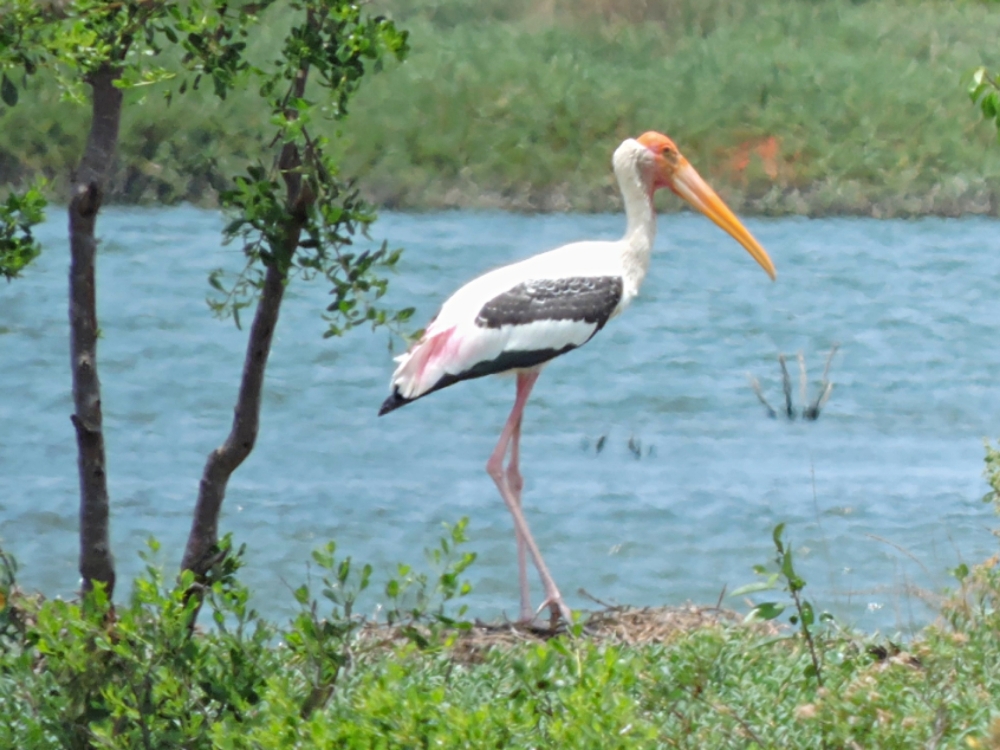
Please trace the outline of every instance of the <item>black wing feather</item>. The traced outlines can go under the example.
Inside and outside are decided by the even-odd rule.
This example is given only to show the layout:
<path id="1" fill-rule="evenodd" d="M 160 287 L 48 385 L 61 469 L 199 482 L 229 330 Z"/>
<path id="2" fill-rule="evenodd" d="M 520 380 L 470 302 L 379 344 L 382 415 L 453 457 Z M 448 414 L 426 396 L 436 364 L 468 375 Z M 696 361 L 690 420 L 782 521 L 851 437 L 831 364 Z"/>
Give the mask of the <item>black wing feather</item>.
<path id="1" fill-rule="evenodd" d="M 616 276 L 602 276 L 536 280 L 522 283 L 495 297 L 483 306 L 476 318 L 476 325 L 485 328 L 499 328 L 506 325 L 524 325 L 541 321 L 570 320 L 595 324 L 594 334 L 604 326 L 620 302 L 623 292 L 623 278 Z M 564 347 L 522 351 L 515 350 L 502 352 L 496 359 L 480 362 L 462 373 L 445 375 L 432 388 L 413 399 L 403 398 L 396 387 L 378 411 L 380 416 L 457 382 L 516 369 L 535 367 L 575 348 L 571 343 Z"/>
<path id="2" fill-rule="evenodd" d="M 522 283 L 495 297 L 485 304 L 477 316 L 476 323 L 479 327 L 494 328 L 510 325 L 522 325 L 545 320 L 572 320 L 596 324 L 598 331 L 604 326 L 621 300 L 623 292 L 622 278 L 618 276 L 600 276 L 534 280 Z"/>

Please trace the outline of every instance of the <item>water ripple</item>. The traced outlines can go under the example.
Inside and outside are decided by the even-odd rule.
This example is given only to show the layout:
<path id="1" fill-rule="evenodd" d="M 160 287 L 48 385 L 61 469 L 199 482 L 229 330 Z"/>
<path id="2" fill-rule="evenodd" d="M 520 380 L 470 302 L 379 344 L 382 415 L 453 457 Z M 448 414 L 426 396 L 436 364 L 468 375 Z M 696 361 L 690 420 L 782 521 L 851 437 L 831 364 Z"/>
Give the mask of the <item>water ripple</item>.
<path id="1" fill-rule="evenodd" d="M 526 513 L 552 569 L 574 606 L 588 603 L 574 593 L 581 587 L 606 600 L 643 604 L 716 599 L 720 591 L 751 580 L 750 565 L 770 559 L 770 527 L 787 520 L 815 600 L 860 624 L 907 628 L 919 603 L 901 601 L 901 582 L 941 587 L 947 568 L 994 551 L 981 474 L 983 437 L 999 432 L 995 299 L 1000 298 L 999 224 L 989 220 L 760 220 L 747 222 L 777 262 L 781 280 L 772 285 L 738 247 L 698 216 L 663 216 L 649 279 L 634 307 L 587 346 L 548 367 L 527 410 L 523 448 Z M 303 579 L 310 549 L 334 536 L 344 551 L 388 571 L 396 560 L 419 561 L 422 549 L 435 543 L 441 523 L 469 514 L 475 551 L 473 609 L 481 617 L 517 612 L 516 573 L 510 520 L 483 468 L 513 398 L 510 378 L 463 383 L 385 418 L 375 417 L 392 365 L 385 336 L 357 332 L 343 339 L 322 339 L 326 289 L 296 282 L 286 299 L 269 368 L 258 447 L 231 482 L 223 526 L 250 547 L 247 581 L 276 614 L 291 609 L 290 584 Z M 205 457 L 228 433 L 246 333 L 212 319 L 204 303 L 207 271 L 221 264 L 237 270 L 241 256 L 218 241 L 222 219 L 212 211 L 113 208 L 102 215 L 98 283 L 102 336 L 100 346 L 115 550 L 123 581 L 140 569 L 135 554 L 151 532 L 163 540 L 167 564 L 176 565 Z M 40 232 L 47 251 L 23 279 L 0 288 L 0 527 L 3 543 L 22 560 L 23 584 L 62 594 L 75 588 L 76 474 L 66 344 L 64 219 L 56 213 Z M 571 240 L 618 236 L 620 217 L 457 213 L 383 216 L 376 233 L 407 249 L 387 302 L 415 306 L 422 323 L 449 292 L 476 273 Z M 842 343 L 833 365 L 834 395 L 819 423 L 769 421 L 746 383 L 751 372 L 776 406 L 782 399 L 776 353 L 803 350 L 814 382 L 832 343 Z M 906 548 L 927 571 L 878 538 Z"/>

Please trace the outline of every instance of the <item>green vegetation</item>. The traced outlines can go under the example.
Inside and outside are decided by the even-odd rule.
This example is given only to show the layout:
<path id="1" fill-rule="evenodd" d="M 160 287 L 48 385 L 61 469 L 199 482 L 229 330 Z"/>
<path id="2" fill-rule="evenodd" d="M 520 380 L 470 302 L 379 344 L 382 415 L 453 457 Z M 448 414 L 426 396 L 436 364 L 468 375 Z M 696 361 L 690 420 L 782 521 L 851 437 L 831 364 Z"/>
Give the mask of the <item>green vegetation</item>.
<path id="1" fill-rule="evenodd" d="M 987 443 L 986 450 L 986 467 L 985 476 L 991 488 L 991 492 L 984 497 L 984 502 L 992 502 L 1000 514 L 1000 449 L 994 448 Z"/>
<path id="2" fill-rule="evenodd" d="M 1000 67 L 1000 10 L 990 3 L 931 0 L 762 0 L 753 4 L 731 0 L 551 0 L 544 2 L 485 0 L 379 0 L 371 6 L 396 16 L 411 32 L 411 57 L 357 94 L 347 125 L 327 124 L 344 134 L 336 146 L 344 174 L 358 176 L 365 195 L 383 206 L 421 208 L 465 206 L 609 211 L 618 201 L 608 165 L 611 151 L 622 138 L 654 127 L 674 136 L 690 159 L 741 211 L 771 213 L 850 213 L 875 216 L 1000 211 L 1000 149 L 989 147 L 995 135 L 964 97 L 960 83 L 976 66 Z M 160 84 L 131 93 L 145 104 L 127 108 L 113 195 L 123 201 L 213 201 L 214 191 L 269 139 L 269 113 L 243 97 L 217 103 L 208 92 L 190 92 L 167 107 Z M 0 115 L 0 182 L 16 182 L 42 172 L 60 192 L 84 137 L 85 114 L 41 82 Z M 276 49 L 284 31 L 279 19 L 270 19 L 260 49 Z"/>
<path id="3" fill-rule="evenodd" d="M 980 67 L 973 74 L 968 90 L 969 95 L 974 104 L 978 106 L 987 122 L 991 120 L 1000 134 L 1000 75 L 993 75 L 984 67 Z"/>
<path id="4" fill-rule="evenodd" d="M 71 371 L 80 482 L 80 571 L 84 595 L 98 588 L 110 601 L 117 577 L 109 537 L 110 506 L 97 349 L 96 221 L 110 185 L 108 178 L 118 152 L 123 112 L 141 108 L 141 99 L 124 97 L 173 80 L 178 97 L 210 81 L 213 96 L 225 102 L 231 93 L 244 106 L 265 113 L 267 127 L 236 176 L 217 187 L 217 199 L 229 212 L 223 240 L 241 242 L 246 264 L 233 280 L 213 271 L 208 281 L 220 296 L 208 301 L 213 311 L 240 324 L 240 309 L 254 308 L 232 427 L 223 444 L 207 456 L 181 569 L 192 574 L 184 601 L 193 601 L 191 628 L 204 590 L 202 577 L 226 560 L 218 538 L 219 517 L 230 477 L 256 445 L 265 369 L 287 284 L 294 278 L 323 279 L 331 285 L 332 303 L 326 308 L 327 336 L 335 336 L 361 325 L 399 327 L 413 310 L 388 311 L 379 305 L 389 282 L 382 274 L 394 267 L 402 251 L 387 248 L 353 253 L 354 235 L 367 233 L 376 216 L 351 183 L 340 177 L 340 165 L 328 148 L 331 140 L 312 124 L 340 122 L 364 78 L 390 60 L 401 62 L 408 51 L 407 34 L 383 16 L 366 15 L 350 0 L 263 0 L 236 6 L 228 0 L 149 1 L 145 0 L 7 0 L 0 10 L 0 99 L 12 112 L 22 113 L 21 91 L 58 92 L 66 101 L 91 104 L 88 136 L 68 187 L 70 256 L 69 299 Z M 42 220 L 45 200 L 37 186 L 10 192 L 0 210 L 0 274 L 11 280 L 41 251 L 30 228 Z M 280 34 L 250 48 L 262 12 L 280 14 Z M 163 102 L 172 102 L 174 90 L 167 88 Z"/>
<path id="5" fill-rule="evenodd" d="M 212 614 L 212 629 L 191 632 L 196 606 L 188 571 L 173 586 L 155 561 L 155 542 L 129 602 L 112 609 L 99 585 L 82 604 L 25 596 L 14 585 L 15 562 L 0 552 L 0 746 L 33 748 L 242 748 L 587 748 L 1000 747 L 1000 569 L 995 558 L 978 567 L 955 570 L 960 586 L 942 609 L 941 618 L 904 648 L 883 637 L 866 637 L 840 629 L 799 596 L 806 583 L 796 574 L 780 527 L 775 529 L 776 567 L 767 584 L 783 580 L 794 605 L 793 629 L 761 626 L 753 620 L 779 616 L 780 602 L 760 604 L 743 624 L 722 612 L 707 618 L 703 609 L 688 624 L 664 611 L 605 611 L 552 638 L 539 631 L 473 626 L 454 605 L 470 588 L 460 578 L 475 556 L 463 551 L 465 521 L 453 526 L 429 556 L 430 572 L 419 573 L 403 564 L 374 598 L 384 603 L 380 622 L 357 613 L 372 610 L 372 569 L 337 556 L 332 542 L 313 554 L 318 578 L 292 592 L 301 612 L 283 628 L 267 622 L 248 606 L 249 594 L 236 578 L 243 550 L 227 555 L 205 583 L 204 608 Z"/>
<path id="6" fill-rule="evenodd" d="M 46 204 L 39 185 L 29 189 L 23 194 L 10 193 L 4 202 L 0 203 L 0 275 L 9 281 L 19 276 L 24 267 L 40 254 L 42 248 L 32 235 L 32 227 L 42 221 Z"/>
<path id="7" fill-rule="evenodd" d="M 100 10 L 96 33 L 74 20 L 70 34 L 50 34 L 39 55 L 70 54 L 89 76 L 129 84 L 122 153 L 111 194 L 123 200 L 205 200 L 227 185 L 222 201 L 240 211 L 226 232 L 244 243 L 249 265 L 225 311 L 262 284 L 276 290 L 270 332 L 288 275 L 325 275 L 338 297 L 330 312 L 352 324 L 390 321 L 350 302 L 386 287 L 359 277 L 397 256 L 341 256 L 341 222 L 364 227 L 372 217 L 340 173 L 363 174 L 375 199 L 397 206 L 485 205 L 602 210 L 616 203 L 606 164 L 614 142 L 647 126 L 668 130 L 743 210 L 893 214 L 998 210 L 1000 155 L 985 147 L 992 134 L 977 117 L 997 117 L 996 80 L 979 74 L 969 91 L 980 113 L 972 113 L 953 81 L 995 49 L 1000 15 L 976 3 L 736 0 L 605 0 L 386 2 L 414 31 L 414 56 L 353 99 L 350 125 L 339 124 L 367 61 L 377 68 L 382 50 L 402 54 L 407 39 L 382 21 L 362 22 L 355 6 L 312 6 L 273 70 L 253 69 L 264 102 L 191 90 L 167 106 L 162 87 L 185 62 L 202 66 L 221 94 L 233 85 L 242 55 L 273 60 L 290 26 L 287 18 L 270 18 L 263 38 L 244 48 L 219 17 L 214 38 L 197 32 L 205 15 L 173 15 L 189 60 L 173 59 L 125 81 L 136 27 L 117 27 L 120 12 L 158 12 L 156 5 L 81 1 Z M 755 603 L 744 623 L 719 612 L 688 627 L 653 627 L 660 612 L 609 611 L 575 622 L 562 634 L 481 626 L 464 620 L 466 522 L 455 525 L 429 555 L 430 573 L 402 565 L 375 595 L 372 568 L 337 556 L 333 542 L 313 553 L 317 577 L 291 592 L 301 611 L 285 626 L 268 622 L 250 607 L 250 594 L 237 578 L 242 552 L 216 537 L 218 505 L 210 508 L 195 560 L 175 580 L 157 563 L 155 542 L 127 603 L 111 603 L 112 578 L 90 577 L 82 601 L 45 600 L 17 590 L 15 561 L 0 550 L 0 747 L 47 748 L 516 748 L 1000 747 L 1000 555 L 976 567 L 961 564 L 939 619 L 904 646 L 842 629 L 806 598 L 782 524 L 774 530 L 775 558 L 740 595 L 779 590 L 774 600 Z M 27 81 L 0 75 L 0 174 L 13 183 L 43 174 L 66 196 L 69 168 L 84 149 L 86 118 L 41 72 Z M 39 252 L 30 231 L 45 203 L 34 187 L 0 205 L 0 273 L 11 279 Z M 989 500 L 1000 508 L 1000 450 L 987 446 Z M 245 165 L 279 144 L 283 156 L 272 170 Z M 336 93 L 318 106 L 318 78 Z M 761 625 L 788 614 L 790 628 Z M 206 630 L 195 625 L 200 610 L 212 617 Z M 0 39 L 14 28 L 0 12 Z M 115 67 L 90 54 L 110 50 Z M 61 90 L 76 97 L 82 77 Z M 322 141 L 339 127 L 345 138 Z"/>

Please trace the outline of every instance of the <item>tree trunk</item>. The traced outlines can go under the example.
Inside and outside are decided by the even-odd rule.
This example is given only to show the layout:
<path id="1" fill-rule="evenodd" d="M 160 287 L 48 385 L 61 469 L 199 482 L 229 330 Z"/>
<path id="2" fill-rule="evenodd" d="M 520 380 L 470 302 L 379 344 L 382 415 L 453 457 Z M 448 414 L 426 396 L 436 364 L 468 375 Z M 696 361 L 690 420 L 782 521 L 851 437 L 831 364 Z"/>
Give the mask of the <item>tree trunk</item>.
<path id="1" fill-rule="evenodd" d="M 240 387 L 231 431 L 224 444 L 209 454 L 201 481 L 191 529 L 182 562 L 182 570 L 191 570 L 199 577 L 205 576 L 217 559 L 218 521 L 230 476 L 252 451 L 258 434 L 261 395 L 266 365 L 287 279 L 287 270 L 297 248 L 306 218 L 305 208 L 313 198 L 304 187 L 298 168 L 301 164 L 298 148 L 289 142 L 283 147 L 279 160 L 279 167 L 286 185 L 289 216 L 282 248 L 273 248 L 274 259 L 267 266 L 264 285 L 251 328 Z M 294 83 L 294 96 L 302 97 L 308 70 L 302 69 Z"/>
<path id="2" fill-rule="evenodd" d="M 70 418 L 76 430 L 80 487 L 80 555 L 79 566 L 85 593 L 91 590 L 95 583 L 103 583 L 109 599 L 114 589 L 115 573 L 108 532 L 109 513 L 100 388 L 96 349 L 98 334 L 95 281 L 96 219 L 101 206 L 107 173 L 116 152 L 122 106 L 122 91 L 112 85 L 121 72 L 107 66 L 88 78 L 93 91 L 92 123 L 84 154 L 76 174 L 69 209 L 69 227 L 71 260 L 69 278 L 69 307 L 71 363 L 75 412 Z"/>
<path id="3" fill-rule="evenodd" d="M 182 569 L 191 570 L 199 576 L 205 575 L 212 566 L 218 540 L 218 520 L 230 476 L 252 451 L 258 433 L 261 395 L 265 369 L 285 287 L 286 274 L 272 264 L 267 269 L 264 285 L 251 328 L 238 398 L 231 431 L 223 444 L 209 454 L 202 476 L 192 525 L 182 563 Z M 297 245 L 299 235 L 296 231 L 295 240 Z"/>

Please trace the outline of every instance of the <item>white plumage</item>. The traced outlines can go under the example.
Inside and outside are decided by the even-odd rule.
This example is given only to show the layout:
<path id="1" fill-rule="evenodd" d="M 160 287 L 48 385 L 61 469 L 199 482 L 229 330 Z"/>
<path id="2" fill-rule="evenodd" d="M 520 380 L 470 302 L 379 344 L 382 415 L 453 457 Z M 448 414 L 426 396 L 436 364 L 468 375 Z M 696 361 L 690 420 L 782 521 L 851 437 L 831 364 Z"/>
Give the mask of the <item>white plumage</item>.
<path id="1" fill-rule="evenodd" d="M 476 321 L 485 303 L 521 285 L 536 281 L 594 277 L 623 276 L 620 242 L 579 242 L 486 273 L 463 286 L 444 303 L 438 314 L 428 326 L 421 342 L 396 360 L 399 364 L 391 383 L 403 398 L 411 400 L 427 393 L 446 375 L 456 376 L 468 371 L 478 364 L 495 360 L 506 352 L 517 351 L 556 350 L 583 345 L 596 331 L 599 325 L 580 320 L 564 319 L 544 319 L 492 328 L 478 325 Z M 610 316 L 618 315 L 632 299 L 633 295 L 623 297 Z M 434 348 L 440 336 L 448 336 L 447 344 Z"/>
<path id="2" fill-rule="evenodd" d="M 586 343 L 612 318 L 620 314 L 637 295 L 647 271 L 656 230 L 652 196 L 657 189 L 667 186 L 732 235 L 774 277 L 774 267 L 766 253 L 666 137 L 658 133 L 624 141 L 613 154 L 613 165 L 622 193 L 628 223 L 622 240 L 576 242 L 489 272 L 464 285 L 446 300 L 418 343 L 398 358 L 391 382 L 392 392 L 378 413 L 385 414 L 429 393 L 465 379 L 506 371 L 518 372 L 517 399 L 487 467 L 514 519 L 518 549 L 522 619 L 533 619 L 526 570 L 526 552 L 530 552 L 540 576 L 546 597 L 541 605 L 568 619 L 570 614 L 532 538 L 520 509 L 519 437 L 524 406 L 541 369 L 550 359 Z M 502 466 L 509 447 L 512 455 L 508 466 Z"/>

